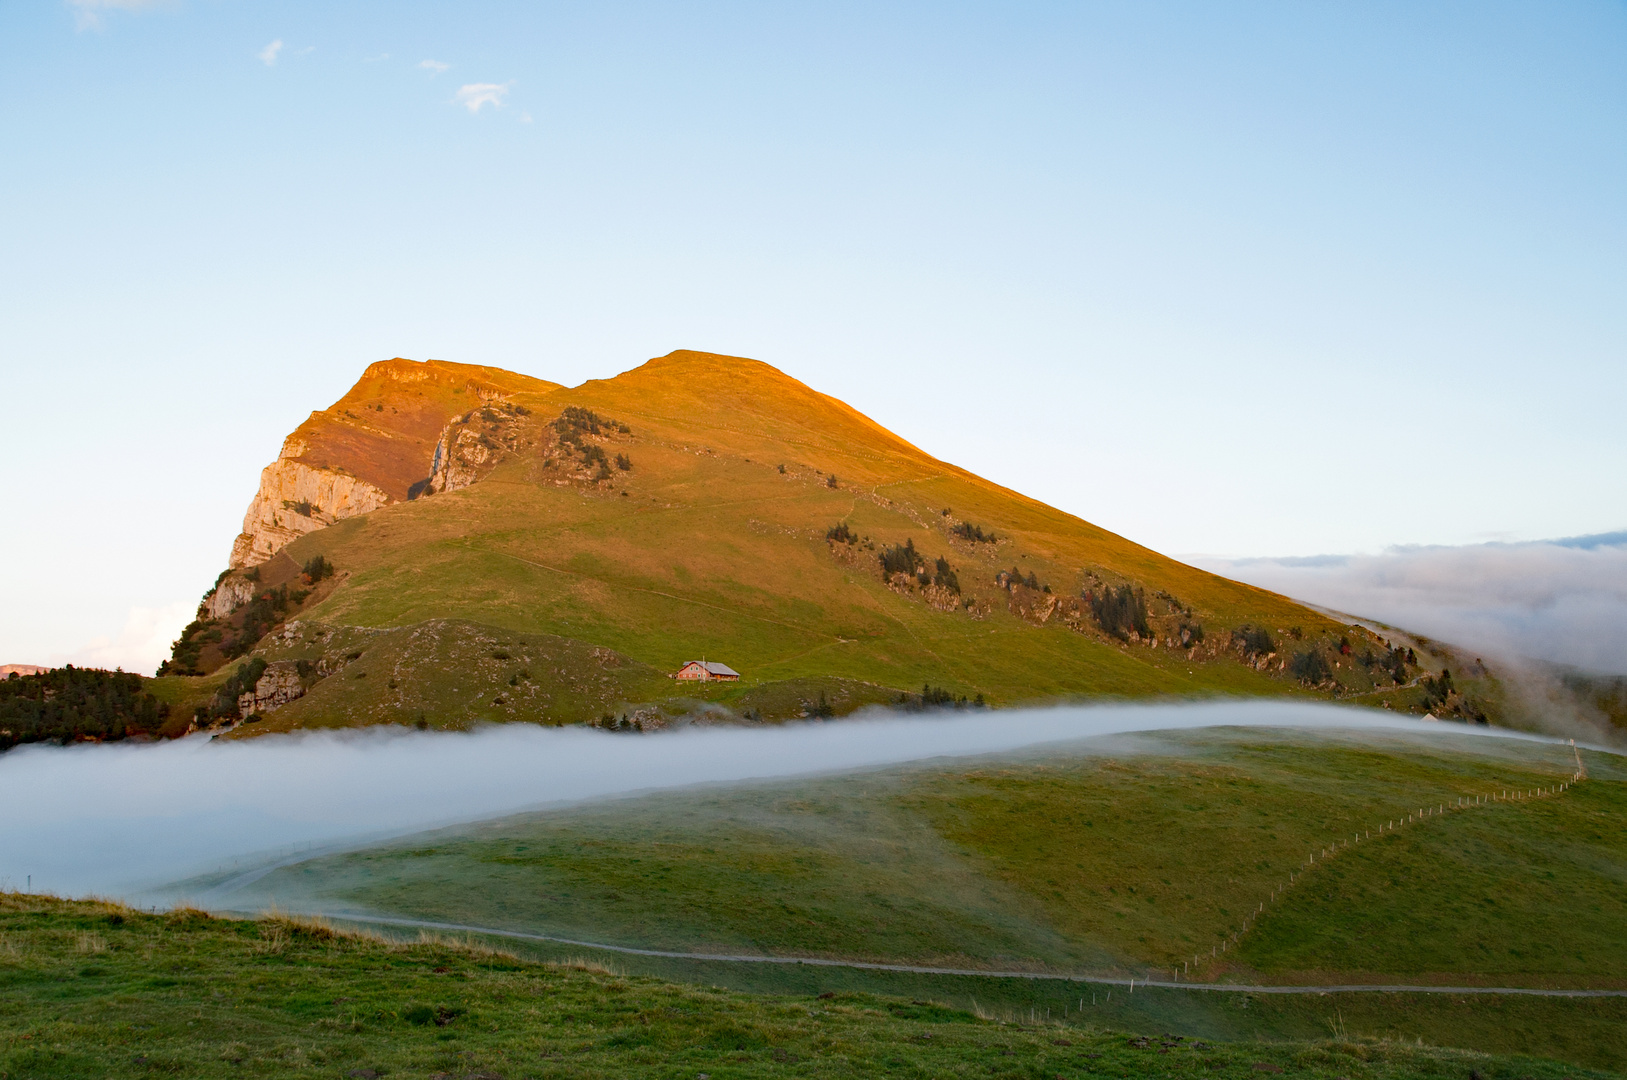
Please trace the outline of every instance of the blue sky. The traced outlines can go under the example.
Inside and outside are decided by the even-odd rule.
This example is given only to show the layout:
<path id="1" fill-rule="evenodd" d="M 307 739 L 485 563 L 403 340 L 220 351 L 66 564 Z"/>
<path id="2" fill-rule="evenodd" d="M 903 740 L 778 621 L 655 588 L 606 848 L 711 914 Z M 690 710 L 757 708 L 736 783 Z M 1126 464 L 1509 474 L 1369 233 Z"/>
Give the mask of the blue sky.
<path id="1" fill-rule="evenodd" d="M 88 654 L 86 642 L 169 634 L 222 566 L 258 476 L 290 428 L 339 396 L 369 362 L 394 355 L 493 364 L 572 384 L 683 346 L 755 356 L 849 402 L 928 450 L 1166 552 L 1290 556 L 1600 533 L 1627 525 L 1627 8 L 1620 3 L 1446 4 L 277 4 L 88 2 L 0 4 L 0 341 L 11 508 L 0 541 L 0 661 Z"/>

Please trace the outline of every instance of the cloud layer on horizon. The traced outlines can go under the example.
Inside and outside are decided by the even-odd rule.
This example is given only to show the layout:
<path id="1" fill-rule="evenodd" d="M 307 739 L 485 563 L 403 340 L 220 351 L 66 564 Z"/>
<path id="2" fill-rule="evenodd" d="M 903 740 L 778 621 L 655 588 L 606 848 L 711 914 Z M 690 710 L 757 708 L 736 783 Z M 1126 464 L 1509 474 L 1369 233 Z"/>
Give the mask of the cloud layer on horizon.
<path id="1" fill-rule="evenodd" d="M 1201 556 L 1187 558 L 1194 565 L 1316 605 L 1376 620 L 1488 654 L 1525 657 L 1611 674 L 1627 674 L 1627 532 L 1542 542 L 1394 548 L 1377 555 L 1229 559 Z"/>

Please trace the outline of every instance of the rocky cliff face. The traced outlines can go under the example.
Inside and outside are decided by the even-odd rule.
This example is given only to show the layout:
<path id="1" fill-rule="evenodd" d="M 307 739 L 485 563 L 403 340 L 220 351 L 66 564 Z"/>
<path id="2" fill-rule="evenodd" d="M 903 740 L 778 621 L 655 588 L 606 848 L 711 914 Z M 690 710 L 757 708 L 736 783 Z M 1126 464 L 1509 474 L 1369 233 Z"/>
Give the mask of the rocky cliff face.
<path id="1" fill-rule="evenodd" d="M 234 542 L 229 564 L 234 570 L 263 563 L 293 539 L 348 517 L 366 513 L 395 501 L 382 489 L 341 469 L 330 467 L 316 468 L 298 459 L 307 450 L 303 441 L 291 436 L 285 443 L 277 461 L 262 471 L 260 487 L 245 516 L 242 532 Z M 221 603 L 231 603 L 231 598 L 221 597 Z"/>
<path id="2" fill-rule="evenodd" d="M 254 583 L 245 578 L 229 575 L 217 583 L 216 587 L 205 596 L 198 617 L 216 620 L 226 619 L 241 606 L 249 602 L 253 597 Z"/>
<path id="3" fill-rule="evenodd" d="M 504 403 L 484 406 L 448 423 L 435 447 L 426 494 L 458 490 L 473 484 L 491 470 L 501 458 L 530 444 L 534 438 L 533 425 L 528 422 L 529 410 Z"/>
<path id="4" fill-rule="evenodd" d="M 268 713 L 285 704 L 304 695 L 305 690 L 295 663 L 283 661 L 268 664 L 252 690 L 240 695 L 237 701 L 240 716 L 246 717 Z"/>
<path id="5" fill-rule="evenodd" d="M 416 362 L 399 358 L 372 364 L 351 390 L 330 408 L 314 413 L 286 439 L 277 459 L 262 472 L 260 487 L 246 513 L 242 531 L 233 544 L 229 566 L 238 570 L 261 564 L 298 536 L 424 492 L 465 486 L 484 473 L 515 437 L 510 430 L 523 415 L 505 402 L 515 394 L 541 395 L 558 390 L 559 385 L 496 369 L 436 361 Z M 431 487 L 431 478 L 439 471 L 441 482 Z M 497 424 L 484 419 L 496 409 Z"/>

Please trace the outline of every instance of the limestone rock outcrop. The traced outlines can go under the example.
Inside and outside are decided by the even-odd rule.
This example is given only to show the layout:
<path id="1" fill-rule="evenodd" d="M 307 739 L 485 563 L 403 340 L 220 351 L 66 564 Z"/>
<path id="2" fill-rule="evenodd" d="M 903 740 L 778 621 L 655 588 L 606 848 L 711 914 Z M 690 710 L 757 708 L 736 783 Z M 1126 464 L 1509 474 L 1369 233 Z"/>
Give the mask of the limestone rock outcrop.
<path id="1" fill-rule="evenodd" d="M 305 690 L 295 663 L 290 661 L 279 661 L 268 664 L 255 685 L 254 689 L 239 696 L 238 701 L 239 714 L 245 718 L 257 713 L 266 713 L 302 696 Z"/>
<path id="2" fill-rule="evenodd" d="M 217 620 L 226 619 L 240 607 L 250 601 L 254 594 L 254 583 L 245 578 L 228 574 L 205 598 L 202 604 L 203 615 L 210 619 Z"/>
<path id="3" fill-rule="evenodd" d="M 437 442 L 432 461 L 427 493 L 443 493 L 468 487 L 488 473 L 502 457 L 518 450 L 529 442 L 533 433 L 527 419 L 530 412 L 503 403 L 486 405 L 448 423 Z"/>
<path id="4" fill-rule="evenodd" d="M 295 538 L 349 517 L 370 512 L 394 501 L 386 492 L 368 482 L 337 468 L 317 468 L 297 459 L 306 449 L 301 441 L 291 436 L 285 443 L 277 460 L 262 471 L 260 487 L 245 516 L 242 532 L 234 542 L 229 565 L 235 570 L 263 563 Z"/>

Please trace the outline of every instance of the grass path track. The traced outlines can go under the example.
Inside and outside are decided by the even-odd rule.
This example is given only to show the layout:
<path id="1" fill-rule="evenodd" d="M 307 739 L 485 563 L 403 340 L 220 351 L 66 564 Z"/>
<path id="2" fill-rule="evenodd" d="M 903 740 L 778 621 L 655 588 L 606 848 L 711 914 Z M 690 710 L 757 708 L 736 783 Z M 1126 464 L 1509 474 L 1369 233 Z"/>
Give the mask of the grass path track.
<path id="1" fill-rule="evenodd" d="M 321 914 L 325 918 L 362 925 L 383 925 L 486 935 L 512 939 L 540 941 L 633 955 L 694 961 L 821 966 L 947 976 L 1066 981 L 1096 985 L 1158 988 L 1265 994 L 1312 994 L 1360 992 L 1503 995 L 1575 998 L 1602 998 L 1627 997 L 1627 989 L 1552 989 L 1521 987 L 1482 987 L 1382 984 L 1315 985 L 1254 985 L 1117 978 L 1052 973 L 945 968 L 836 959 L 677 952 L 605 944 L 525 932 L 462 924 L 392 917 Z"/>

